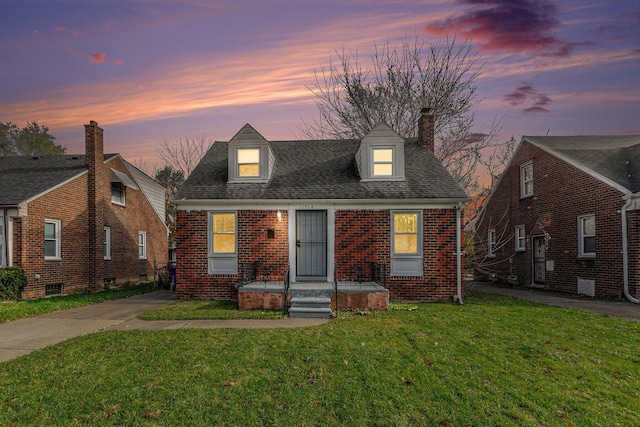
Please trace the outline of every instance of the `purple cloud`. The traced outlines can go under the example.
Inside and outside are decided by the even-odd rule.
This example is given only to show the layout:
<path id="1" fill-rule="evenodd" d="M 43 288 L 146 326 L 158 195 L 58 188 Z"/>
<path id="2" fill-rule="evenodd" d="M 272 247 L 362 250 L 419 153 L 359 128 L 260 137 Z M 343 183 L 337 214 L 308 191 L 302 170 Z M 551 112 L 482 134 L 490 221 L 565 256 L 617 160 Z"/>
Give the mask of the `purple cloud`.
<path id="1" fill-rule="evenodd" d="M 453 17 L 427 25 L 424 30 L 429 34 L 439 36 L 450 34 L 455 34 L 474 41 L 480 50 L 495 51 L 503 51 L 519 53 L 533 53 L 548 57 L 567 57 L 573 48 L 587 43 L 572 43 L 554 36 L 552 32 L 559 24 L 556 7 L 550 0 L 458 0 L 458 3 L 468 6 L 468 11 Z"/>
<path id="2" fill-rule="evenodd" d="M 526 113 L 538 113 L 543 112 L 547 113 L 550 112 L 546 107 L 553 101 L 551 98 L 544 94 L 539 93 L 531 83 L 524 82 L 511 92 L 505 95 L 503 99 L 511 105 L 514 106 L 519 106 L 523 104 L 527 104 L 532 105 L 522 110 Z"/>

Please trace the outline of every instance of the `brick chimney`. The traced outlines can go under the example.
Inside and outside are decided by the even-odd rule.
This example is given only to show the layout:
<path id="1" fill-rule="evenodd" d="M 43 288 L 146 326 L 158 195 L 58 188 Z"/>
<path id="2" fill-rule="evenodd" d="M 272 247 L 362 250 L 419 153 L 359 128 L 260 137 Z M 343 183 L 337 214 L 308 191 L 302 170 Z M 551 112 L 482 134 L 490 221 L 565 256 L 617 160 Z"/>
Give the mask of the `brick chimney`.
<path id="1" fill-rule="evenodd" d="M 435 147 L 434 126 L 434 122 L 435 118 L 430 109 L 432 108 L 426 107 L 421 110 L 421 115 L 418 121 L 418 141 L 421 145 L 429 148 L 433 152 Z"/>
<path id="2" fill-rule="evenodd" d="M 104 166 L 103 131 L 94 120 L 85 126 L 85 139 L 86 163 L 88 170 L 88 204 L 87 208 L 88 228 L 87 269 L 89 291 L 101 290 L 104 285 L 104 214 L 103 210 L 107 192 Z"/>

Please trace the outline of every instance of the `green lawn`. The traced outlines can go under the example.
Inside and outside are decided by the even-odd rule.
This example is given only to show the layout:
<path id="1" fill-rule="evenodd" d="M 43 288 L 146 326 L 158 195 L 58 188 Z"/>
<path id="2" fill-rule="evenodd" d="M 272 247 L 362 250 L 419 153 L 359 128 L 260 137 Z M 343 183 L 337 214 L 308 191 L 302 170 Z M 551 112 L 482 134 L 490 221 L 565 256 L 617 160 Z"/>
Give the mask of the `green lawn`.
<path id="1" fill-rule="evenodd" d="M 135 295 L 149 292 L 153 290 L 153 283 L 151 282 L 117 290 L 59 296 L 43 298 L 35 300 L 21 301 L 0 301 L 0 323 L 62 310 L 79 307 L 101 302 L 129 297 Z"/>
<path id="2" fill-rule="evenodd" d="M 104 332 L 74 339 L 0 365 L 0 425 L 137 425 L 334 426 L 523 425 L 627 426 L 640 425 L 640 323 L 529 303 L 500 296 L 470 293 L 463 306 L 448 304 L 393 304 L 389 311 L 364 314 L 340 312 L 340 317 L 320 327 L 274 330 L 237 329 Z"/>

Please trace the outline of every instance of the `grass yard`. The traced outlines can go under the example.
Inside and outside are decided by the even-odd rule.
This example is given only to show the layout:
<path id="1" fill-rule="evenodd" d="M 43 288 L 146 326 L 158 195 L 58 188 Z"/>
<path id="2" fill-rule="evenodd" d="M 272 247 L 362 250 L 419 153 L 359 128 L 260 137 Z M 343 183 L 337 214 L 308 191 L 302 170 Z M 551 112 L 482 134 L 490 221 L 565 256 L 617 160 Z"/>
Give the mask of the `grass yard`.
<path id="1" fill-rule="evenodd" d="M 177 301 L 169 305 L 163 306 L 143 313 L 138 317 L 144 320 L 201 320 L 220 319 L 224 320 L 243 319 L 279 319 L 285 317 L 282 310 L 237 310 L 237 303 L 230 301 L 194 300 L 188 300 L 184 301 Z"/>
<path id="2" fill-rule="evenodd" d="M 473 426 L 545 425 L 550 426 L 640 426 L 640 324 L 566 309 L 538 305 L 501 296 L 471 293 L 464 306 L 445 304 L 393 304 L 389 311 L 363 314 L 340 312 L 340 317 L 320 327 L 276 330 L 239 329 L 105 332 L 74 339 L 0 365 L 0 425 L 110 425 L 333 426 L 426 426 L 430 425 Z"/>
<path id="3" fill-rule="evenodd" d="M 124 298 L 153 291 L 153 282 L 144 284 L 137 285 L 117 290 L 59 296 L 43 298 L 35 300 L 21 301 L 0 301 L 0 323 L 39 315 L 72 308 L 84 306 L 106 301 Z"/>

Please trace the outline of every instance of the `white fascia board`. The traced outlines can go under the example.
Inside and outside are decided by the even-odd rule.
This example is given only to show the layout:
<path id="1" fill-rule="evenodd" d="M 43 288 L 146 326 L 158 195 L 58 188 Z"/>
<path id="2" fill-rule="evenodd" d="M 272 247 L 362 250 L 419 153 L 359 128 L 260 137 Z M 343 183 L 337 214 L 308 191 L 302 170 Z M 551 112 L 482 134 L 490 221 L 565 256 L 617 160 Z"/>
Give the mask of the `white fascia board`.
<path id="1" fill-rule="evenodd" d="M 88 173 L 89 171 L 85 170 L 74 176 L 69 178 L 68 179 L 41 192 L 23 201 L 18 205 L 19 211 L 19 216 L 27 216 L 27 208 L 28 204 L 37 199 L 59 188 Z"/>
<path id="2" fill-rule="evenodd" d="M 339 199 L 285 200 L 234 200 L 230 199 L 188 200 L 174 200 L 177 210 L 213 210 L 217 209 L 238 210 L 284 210 L 292 208 L 302 210 L 325 209 L 385 209 L 446 209 L 457 208 L 459 204 L 467 202 L 468 198 L 462 199 L 386 199 L 374 201 L 367 199 L 360 200 L 356 199 L 349 200 Z"/>

